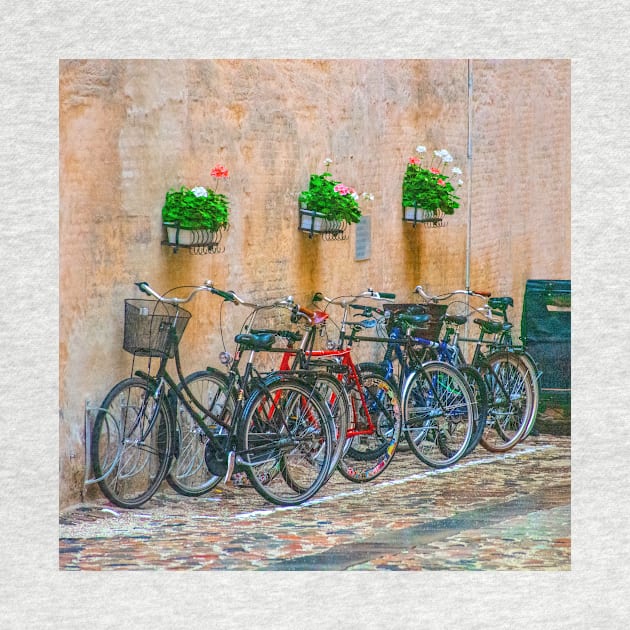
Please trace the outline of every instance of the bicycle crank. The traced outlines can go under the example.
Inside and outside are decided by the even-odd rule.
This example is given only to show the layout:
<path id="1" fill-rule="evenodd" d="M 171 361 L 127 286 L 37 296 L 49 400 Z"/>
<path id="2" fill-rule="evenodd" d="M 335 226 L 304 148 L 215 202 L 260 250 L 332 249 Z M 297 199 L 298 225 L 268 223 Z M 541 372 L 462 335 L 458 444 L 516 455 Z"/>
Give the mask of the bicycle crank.
<path id="1" fill-rule="evenodd" d="M 216 476 L 223 477 L 227 474 L 229 467 L 227 453 L 222 448 L 220 449 L 215 448 L 209 440 L 206 444 L 204 455 L 206 466 L 211 473 Z M 217 440 L 222 436 L 216 436 Z"/>

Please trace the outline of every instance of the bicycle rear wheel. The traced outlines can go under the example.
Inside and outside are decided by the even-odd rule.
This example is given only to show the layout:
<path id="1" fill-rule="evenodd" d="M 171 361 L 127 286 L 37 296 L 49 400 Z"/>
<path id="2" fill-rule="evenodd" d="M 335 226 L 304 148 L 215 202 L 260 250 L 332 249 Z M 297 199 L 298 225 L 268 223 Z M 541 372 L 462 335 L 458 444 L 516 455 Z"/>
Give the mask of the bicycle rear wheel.
<path id="1" fill-rule="evenodd" d="M 463 375 L 454 367 L 442 362 L 431 361 L 424 364 L 412 374 L 404 387 L 403 396 L 403 415 L 405 426 L 405 436 L 412 451 L 424 463 L 433 468 L 443 468 L 454 464 L 466 454 L 477 418 L 475 398 Z"/>
<path id="2" fill-rule="evenodd" d="M 221 481 L 222 477 L 211 473 L 206 463 L 206 451 L 208 438 L 191 415 L 181 400 L 176 398 L 176 413 L 174 457 L 166 480 L 178 493 L 187 496 L 200 496 L 210 491 Z M 186 377 L 177 390 L 187 401 L 189 397 L 184 388 L 184 383 L 195 399 L 201 403 L 212 416 L 204 415 L 204 421 L 216 436 L 226 435 L 226 429 L 212 421 L 212 417 L 218 417 L 230 424 L 235 406 L 234 396 L 229 390 L 228 376 L 217 370 L 209 369 L 208 370 L 196 372 Z M 195 406 L 191 405 L 196 412 L 202 414 Z"/>
<path id="3" fill-rule="evenodd" d="M 483 447 L 492 452 L 506 452 L 515 446 L 522 438 L 527 428 L 533 410 L 534 398 L 533 386 L 526 367 L 515 353 L 498 351 L 487 357 L 488 368 L 484 370 L 484 378 L 487 385 L 489 396 L 489 408 L 485 431 L 480 441 Z"/>
<path id="4" fill-rule="evenodd" d="M 155 399 L 153 390 L 145 380 L 134 377 L 120 382 L 108 393 L 98 412 L 92 433 L 91 456 L 95 477 L 102 492 L 113 503 L 122 508 L 137 508 L 149 500 L 155 493 L 168 471 L 172 454 L 172 423 L 168 407 L 162 398 Z"/>
<path id="5" fill-rule="evenodd" d="M 316 391 L 310 386 L 297 380 L 285 378 L 268 384 L 253 393 L 247 403 L 243 416 L 239 421 L 239 463 L 245 470 L 252 485 L 263 498 L 277 505 L 297 505 L 313 497 L 329 477 L 332 457 L 335 431 L 332 417 Z"/>

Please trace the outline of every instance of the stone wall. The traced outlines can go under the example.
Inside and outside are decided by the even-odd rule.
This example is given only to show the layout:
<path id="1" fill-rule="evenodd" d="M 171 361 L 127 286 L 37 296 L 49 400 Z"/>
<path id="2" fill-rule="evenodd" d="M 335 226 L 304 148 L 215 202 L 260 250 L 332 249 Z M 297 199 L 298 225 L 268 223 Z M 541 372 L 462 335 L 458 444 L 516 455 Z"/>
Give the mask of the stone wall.
<path id="1" fill-rule="evenodd" d="M 470 94 L 468 60 L 174 60 L 69 60 L 60 62 L 60 498 L 61 506 L 100 496 L 94 487 L 84 487 L 85 408 L 99 403 L 113 384 L 130 373 L 131 357 L 122 351 L 123 299 L 140 296 L 132 283 L 146 279 L 158 290 L 210 280 L 260 303 L 289 293 L 305 304 L 316 289 L 332 295 L 360 292 L 369 286 L 397 293 L 400 301 L 410 301 L 412 288 L 419 282 L 435 292 L 465 287 L 467 262 L 471 287 L 515 296 L 514 321 L 518 327 L 526 278 L 570 278 L 570 62 L 563 60 L 471 61 L 473 84 Z M 164 247 L 160 213 L 166 191 L 172 186 L 216 185 L 208 173 L 217 162 L 229 168 L 230 177 L 219 185 L 231 201 L 231 228 L 223 239 L 224 253 L 197 257 Z M 334 178 L 375 196 L 360 206 L 371 219 L 371 257 L 355 262 L 355 227 L 345 241 L 312 240 L 297 230 L 297 197 L 308 185 L 309 174 L 324 171 L 323 159 L 331 157 Z M 400 190 L 406 163 L 418 144 L 449 150 L 464 173 L 460 208 L 444 229 L 415 228 L 401 221 Z M 223 345 L 219 332 L 220 300 L 203 294 L 191 307 L 194 318 L 185 335 L 185 372 L 215 363 Z M 221 313 L 227 346 L 248 312 L 225 304 Z M 472 155 L 468 158 L 469 121 Z"/>

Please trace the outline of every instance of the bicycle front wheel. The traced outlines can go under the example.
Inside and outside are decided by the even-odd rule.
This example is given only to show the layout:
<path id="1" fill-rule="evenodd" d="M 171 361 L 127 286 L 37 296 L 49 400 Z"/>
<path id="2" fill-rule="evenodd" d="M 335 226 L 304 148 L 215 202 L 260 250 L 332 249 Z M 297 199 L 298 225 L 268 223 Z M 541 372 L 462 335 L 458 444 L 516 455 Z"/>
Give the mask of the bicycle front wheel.
<path id="1" fill-rule="evenodd" d="M 422 462 L 433 468 L 443 468 L 454 464 L 466 454 L 477 418 L 475 398 L 462 373 L 452 366 L 442 362 L 431 361 L 424 364 L 412 374 L 405 385 L 403 393 L 403 415 L 406 439 L 412 451 Z"/>
<path id="2" fill-rule="evenodd" d="M 360 384 L 367 409 L 367 415 L 360 395 L 355 386 L 349 389 L 350 400 L 352 408 L 353 420 L 348 432 L 349 436 L 345 443 L 343 453 L 337 468 L 344 478 L 352 482 L 359 483 L 371 481 L 384 472 L 391 462 L 397 449 L 402 429 L 402 418 L 397 387 L 377 372 L 371 372 L 369 367 L 362 367 L 360 371 Z"/>
<path id="3" fill-rule="evenodd" d="M 458 368 L 466 380 L 473 393 L 476 406 L 476 419 L 470 441 L 465 454 L 468 455 L 477 447 L 483 435 L 485 429 L 488 411 L 488 394 L 485 382 L 480 373 L 474 368 L 470 366 L 459 366 Z"/>
<path id="4" fill-rule="evenodd" d="M 528 353 L 524 351 L 519 351 L 517 354 L 524 364 L 526 368 L 532 385 L 533 395 L 533 401 L 529 419 L 521 440 L 524 440 L 532 432 L 537 417 L 540 401 L 540 379 L 541 373 L 538 366 L 532 356 Z"/>
<path id="5" fill-rule="evenodd" d="M 534 399 L 533 385 L 525 365 L 515 353 L 509 352 L 496 352 L 487 357 L 487 368 L 484 372 L 484 378 L 486 382 L 489 394 L 489 408 L 485 431 L 480 441 L 483 447 L 492 452 L 506 452 L 515 446 L 524 435 L 533 411 Z"/>
<path id="6" fill-rule="evenodd" d="M 350 421 L 351 407 L 347 393 L 342 383 L 334 374 L 317 369 L 310 371 L 301 370 L 297 376 L 302 383 L 308 383 L 318 394 L 334 421 L 334 437 L 333 452 L 329 474 L 329 478 L 334 473 L 342 453 Z M 284 379 L 295 380 L 296 372 L 273 372 L 265 381 L 269 383 Z"/>
<path id="7" fill-rule="evenodd" d="M 187 496 L 200 496 L 211 490 L 221 481 L 222 477 L 211 473 L 206 463 L 207 436 L 192 416 L 179 397 L 174 401 L 177 406 L 176 413 L 174 457 L 166 480 L 178 493 Z M 186 377 L 178 389 L 179 395 L 185 399 L 189 398 L 186 388 L 210 415 L 203 413 L 204 421 L 219 440 L 228 433 L 212 419 L 219 418 L 230 424 L 235 406 L 234 394 L 230 392 L 227 376 L 217 370 L 209 369 L 204 371 L 196 372 Z M 191 405 L 193 410 L 201 415 L 202 411 Z"/>
<path id="8" fill-rule="evenodd" d="M 255 391 L 248 401 L 242 417 L 239 421 L 239 463 L 245 470 L 252 485 L 263 498 L 277 505 L 298 505 L 313 497 L 329 477 L 334 446 L 335 429 L 333 420 L 326 406 L 313 388 L 297 380 L 283 379 L 268 384 Z"/>
<path id="9" fill-rule="evenodd" d="M 134 377 L 120 382 L 108 393 L 98 412 L 92 432 L 91 457 L 95 477 L 103 494 L 117 506 L 130 509 L 140 507 L 154 495 L 168 471 L 172 454 L 172 423 L 168 407 L 161 397 L 155 398 L 153 388 L 143 379 Z"/>

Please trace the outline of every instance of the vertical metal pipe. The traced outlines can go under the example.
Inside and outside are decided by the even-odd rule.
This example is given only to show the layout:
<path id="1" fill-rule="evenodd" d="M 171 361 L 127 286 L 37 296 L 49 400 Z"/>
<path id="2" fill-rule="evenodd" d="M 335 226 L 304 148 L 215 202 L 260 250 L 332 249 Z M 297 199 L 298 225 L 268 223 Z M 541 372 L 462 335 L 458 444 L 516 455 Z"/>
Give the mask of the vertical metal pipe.
<path id="1" fill-rule="evenodd" d="M 471 198 L 472 192 L 472 157 L 473 153 L 472 142 L 472 105 L 473 75 L 472 60 L 469 58 L 467 63 L 468 69 L 468 113 L 467 146 L 467 231 L 466 258 L 466 265 L 465 286 L 467 290 L 470 290 L 470 275 L 471 253 L 471 238 L 472 202 Z"/>
<path id="2" fill-rule="evenodd" d="M 472 139 L 472 107 L 473 75 L 472 60 L 468 59 L 467 63 L 468 77 L 468 117 L 467 140 L 467 230 L 466 259 L 465 288 L 470 291 L 470 277 L 472 233 L 472 181 L 473 171 L 472 158 L 473 154 Z M 464 328 L 464 335 L 469 338 L 469 322 L 467 321 Z M 466 296 L 467 311 L 469 310 L 470 298 Z"/>

